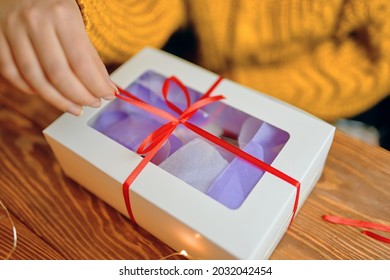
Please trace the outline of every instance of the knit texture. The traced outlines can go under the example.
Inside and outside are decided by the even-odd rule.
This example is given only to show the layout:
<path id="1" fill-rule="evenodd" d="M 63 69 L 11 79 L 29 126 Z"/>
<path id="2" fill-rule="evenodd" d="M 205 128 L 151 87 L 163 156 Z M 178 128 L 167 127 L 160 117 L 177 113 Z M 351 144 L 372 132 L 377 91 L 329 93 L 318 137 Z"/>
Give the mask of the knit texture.
<path id="1" fill-rule="evenodd" d="M 197 63 L 204 67 L 238 82 L 290 103 L 324 119 L 329 120 L 355 115 L 367 109 L 386 96 L 390 91 L 390 1 L 386 0 L 260 0 L 217 0 L 157 1 L 116 0 L 106 1 L 78 0 L 90 37 L 100 54 L 104 62 L 122 62 L 145 46 L 162 47 L 172 33 L 180 27 L 186 19 L 195 29 L 199 45 L 199 58 Z"/>
<path id="2" fill-rule="evenodd" d="M 132 55 L 136 53 L 146 46 L 151 46 L 157 48 L 161 48 L 182 23 L 185 15 L 183 5 L 180 0 L 171 0 L 167 1 L 159 0 L 110 0 L 106 1 L 84 0 L 77 0 L 84 19 L 87 31 L 92 42 L 105 63 L 121 63 L 128 59 Z"/>

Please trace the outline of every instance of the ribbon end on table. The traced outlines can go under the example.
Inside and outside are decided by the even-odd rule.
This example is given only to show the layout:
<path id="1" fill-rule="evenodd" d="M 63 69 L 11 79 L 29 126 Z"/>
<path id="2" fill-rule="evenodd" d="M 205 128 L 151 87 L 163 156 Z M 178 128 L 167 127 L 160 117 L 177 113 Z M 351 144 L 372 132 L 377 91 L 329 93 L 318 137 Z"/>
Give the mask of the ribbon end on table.
<path id="1" fill-rule="evenodd" d="M 355 220 L 347 218 L 337 217 L 338 216 L 323 215 L 322 218 L 324 220 L 331 223 L 350 226 L 357 227 L 369 228 L 371 229 L 378 230 L 386 232 L 390 232 L 390 227 L 385 225 L 369 222 L 359 220 Z M 369 237 L 374 239 L 385 243 L 390 244 L 390 238 L 387 238 L 378 234 L 372 232 L 370 231 L 364 230 L 363 229 L 362 234 L 369 236 Z"/>
<path id="2" fill-rule="evenodd" d="M 328 222 L 335 224 L 346 224 L 346 225 L 348 224 L 344 221 L 347 220 L 339 217 L 328 215 L 322 215 L 322 219 Z"/>
<path id="3" fill-rule="evenodd" d="M 382 242 L 385 243 L 390 244 L 390 238 L 387 238 L 385 237 L 370 231 L 365 230 L 361 232 L 363 233 L 361 234 L 363 234 L 369 237 Z"/>

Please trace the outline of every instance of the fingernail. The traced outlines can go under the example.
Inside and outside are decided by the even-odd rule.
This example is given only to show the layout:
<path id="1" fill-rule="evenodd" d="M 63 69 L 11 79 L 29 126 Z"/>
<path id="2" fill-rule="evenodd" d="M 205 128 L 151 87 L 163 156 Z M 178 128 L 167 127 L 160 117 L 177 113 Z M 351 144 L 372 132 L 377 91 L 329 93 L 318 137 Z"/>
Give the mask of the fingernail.
<path id="1" fill-rule="evenodd" d="M 112 89 L 113 87 L 114 93 L 120 94 L 119 93 L 119 91 L 115 84 L 116 83 L 114 83 L 110 80 L 108 81 L 110 82 Z"/>
<path id="2" fill-rule="evenodd" d="M 113 95 L 108 95 L 101 98 L 104 98 L 102 99 L 108 100 L 112 100 L 116 97 Z"/>
<path id="3" fill-rule="evenodd" d="M 101 102 L 99 98 L 98 100 L 88 106 L 94 108 L 99 108 L 101 106 Z"/>
<path id="4" fill-rule="evenodd" d="M 113 100 L 118 93 L 119 95 L 119 91 L 115 84 L 109 79 L 108 78 L 108 82 L 114 91 L 112 94 L 107 95 L 103 97 L 102 98 L 106 100 Z"/>
<path id="5" fill-rule="evenodd" d="M 82 107 L 78 105 L 73 104 L 71 105 L 70 105 L 66 111 L 67 112 L 72 114 L 76 116 L 81 116 L 83 112 L 83 108 Z"/>

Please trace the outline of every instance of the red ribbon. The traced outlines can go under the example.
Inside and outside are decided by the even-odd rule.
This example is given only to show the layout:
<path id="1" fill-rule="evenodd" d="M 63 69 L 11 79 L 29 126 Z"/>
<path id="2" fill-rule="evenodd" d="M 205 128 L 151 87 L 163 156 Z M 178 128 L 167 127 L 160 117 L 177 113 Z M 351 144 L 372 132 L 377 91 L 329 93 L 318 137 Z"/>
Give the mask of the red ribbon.
<path id="1" fill-rule="evenodd" d="M 162 94 L 167 106 L 180 116 L 176 117 L 165 111 L 150 105 L 128 92 L 118 87 L 120 93 L 115 95 L 120 99 L 136 106 L 148 112 L 167 120 L 168 122 L 157 129 L 144 139 L 136 152 L 145 156 L 142 160 L 127 178 L 123 184 L 122 190 L 127 210 L 130 218 L 136 223 L 131 207 L 129 192 L 130 186 L 144 168 L 159 150 L 170 136 L 179 124 L 185 125 L 188 128 L 199 135 L 245 160 L 263 170 L 270 173 L 295 187 L 296 191 L 295 199 L 293 209 L 293 214 L 290 223 L 291 223 L 296 213 L 298 205 L 300 190 L 300 182 L 247 153 L 187 121 L 197 112 L 195 111 L 211 103 L 215 102 L 224 98 L 220 95 L 211 97 L 210 95 L 222 80 L 222 77 L 219 77 L 206 93 L 198 100 L 191 104 L 190 95 L 187 88 L 175 77 L 171 77 L 165 80 L 162 90 Z M 187 106 L 184 111 L 168 100 L 169 87 L 171 83 L 176 84 L 181 90 L 187 102 Z"/>
<path id="2" fill-rule="evenodd" d="M 360 227 L 364 228 L 377 230 L 390 233 L 390 226 L 388 226 L 371 222 L 364 221 L 351 219 L 340 217 L 335 216 L 323 215 L 322 217 L 325 221 L 336 224 L 347 225 L 355 227 Z M 390 239 L 372 232 L 371 231 L 363 230 L 362 233 L 374 239 L 385 243 L 390 244 Z"/>

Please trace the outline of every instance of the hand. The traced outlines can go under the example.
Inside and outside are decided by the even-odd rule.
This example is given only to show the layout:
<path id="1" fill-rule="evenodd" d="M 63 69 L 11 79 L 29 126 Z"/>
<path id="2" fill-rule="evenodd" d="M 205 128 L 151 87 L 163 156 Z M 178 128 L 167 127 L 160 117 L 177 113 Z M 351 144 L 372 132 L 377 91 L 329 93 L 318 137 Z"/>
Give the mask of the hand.
<path id="1" fill-rule="evenodd" d="M 49 103 L 61 110 L 77 115 L 82 114 L 82 106 L 99 107 L 101 103 L 100 98 L 109 99 L 114 98 L 115 86 L 110 80 L 107 72 L 95 49 L 88 38 L 79 8 L 75 0 L 0 0 L 0 74 L 11 84 L 26 94 L 37 94 Z"/>

